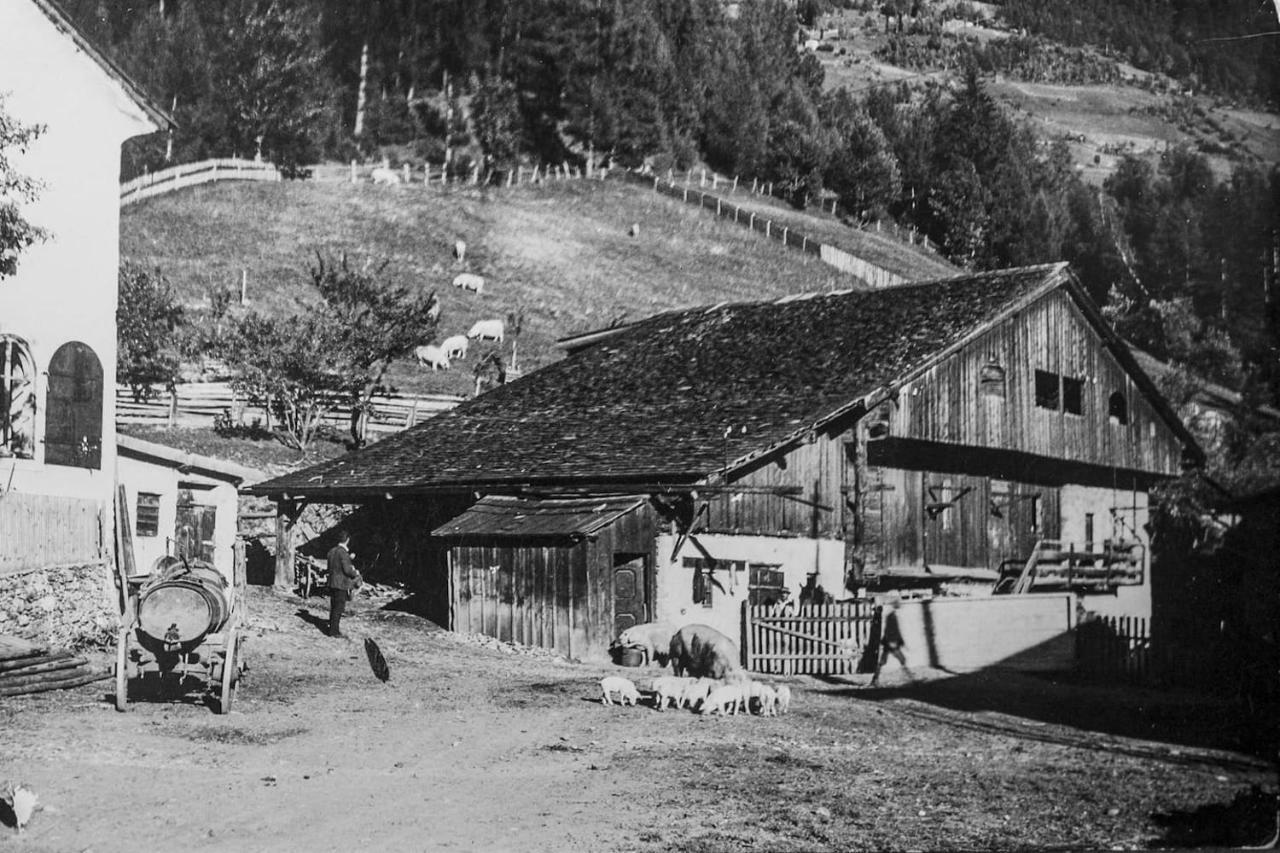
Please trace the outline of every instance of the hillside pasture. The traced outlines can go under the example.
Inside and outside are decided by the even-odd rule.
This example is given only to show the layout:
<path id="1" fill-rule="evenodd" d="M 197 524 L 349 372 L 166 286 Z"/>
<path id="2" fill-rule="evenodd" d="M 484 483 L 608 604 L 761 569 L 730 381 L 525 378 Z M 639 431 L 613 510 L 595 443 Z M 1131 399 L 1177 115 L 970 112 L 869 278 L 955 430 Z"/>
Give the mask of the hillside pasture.
<path id="1" fill-rule="evenodd" d="M 409 186 L 389 187 L 332 180 L 270 184 L 221 184 L 193 188 L 141 202 L 121 212 L 122 258 L 163 272 L 188 307 L 199 308 L 216 287 L 239 287 L 243 274 L 247 279 L 248 309 L 283 316 L 298 312 L 313 295 L 307 272 L 317 253 L 347 254 L 354 265 L 387 260 L 387 279 L 441 296 L 443 310 L 438 338 L 465 333 L 475 321 L 523 310 L 526 324 L 518 340 L 520 368 L 527 371 L 559 357 L 555 339 L 676 308 L 858 286 L 858 281 L 807 255 L 653 191 L 615 181 L 581 180 L 501 189 Z M 400 390 L 468 394 L 474 385 L 470 365 L 498 344 L 478 343 L 465 361 L 437 373 L 408 362 L 394 365 L 389 378 Z M 455 275 L 466 270 L 487 278 L 483 294 L 465 292 L 450 285 Z M 459 263 L 452 254 L 457 239 L 467 242 L 466 263 Z M 639 225 L 639 236 L 628 235 L 631 224 Z M 509 357 L 512 339 L 502 347 Z"/>

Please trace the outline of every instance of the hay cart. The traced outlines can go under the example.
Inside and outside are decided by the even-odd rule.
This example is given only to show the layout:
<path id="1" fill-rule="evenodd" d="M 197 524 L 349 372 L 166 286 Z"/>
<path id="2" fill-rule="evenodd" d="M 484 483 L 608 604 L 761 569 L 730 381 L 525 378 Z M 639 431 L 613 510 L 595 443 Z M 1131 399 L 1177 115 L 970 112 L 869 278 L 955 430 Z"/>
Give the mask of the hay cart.
<path id="1" fill-rule="evenodd" d="M 165 694 L 186 694 L 198 687 L 215 700 L 218 713 L 229 713 L 244 664 L 241 633 L 244 625 L 244 575 L 241 560 L 237 560 L 232 584 L 215 568 L 203 560 L 166 557 L 159 560 L 150 575 L 123 578 L 127 590 L 117 648 L 116 670 L 116 709 L 127 710 L 130 681 L 152 682 Z"/>

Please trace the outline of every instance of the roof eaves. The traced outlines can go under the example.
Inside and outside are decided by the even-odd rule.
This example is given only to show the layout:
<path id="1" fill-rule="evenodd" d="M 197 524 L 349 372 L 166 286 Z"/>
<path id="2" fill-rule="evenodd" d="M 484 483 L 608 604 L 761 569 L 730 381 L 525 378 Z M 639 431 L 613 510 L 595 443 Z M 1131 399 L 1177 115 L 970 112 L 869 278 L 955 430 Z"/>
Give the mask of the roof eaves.
<path id="1" fill-rule="evenodd" d="M 199 471 L 215 478 L 239 484 L 260 479 L 263 473 L 251 468 L 212 457 L 191 453 L 165 445 L 159 444 L 123 434 L 117 434 L 117 448 L 123 455 L 145 461 L 151 460 L 167 464 L 180 470 Z"/>

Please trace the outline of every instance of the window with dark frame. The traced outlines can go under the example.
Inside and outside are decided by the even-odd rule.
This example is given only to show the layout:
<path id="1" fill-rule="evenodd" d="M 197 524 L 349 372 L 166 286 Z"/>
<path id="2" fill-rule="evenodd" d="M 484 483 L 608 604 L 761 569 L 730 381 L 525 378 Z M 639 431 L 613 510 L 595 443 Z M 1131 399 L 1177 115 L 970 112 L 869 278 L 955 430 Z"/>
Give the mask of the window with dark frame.
<path id="1" fill-rule="evenodd" d="M 1094 513 L 1086 513 L 1084 517 L 1085 539 L 1084 547 L 1086 551 L 1094 551 L 1094 537 L 1095 533 L 1094 526 Z"/>
<path id="2" fill-rule="evenodd" d="M 34 364 L 30 352 L 25 343 L 15 337 L 0 335 L 0 457 L 34 458 L 36 401 Z"/>
<path id="3" fill-rule="evenodd" d="M 748 567 L 748 603 L 753 606 L 778 604 L 782 602 L 784 593 L 786 589 L 784 575 L 779 565 L 761 564 L 750 563 Z"/>
<path id="4" fill-rule="evenodd" d="M 1062 376 L 1062 397 L 1063 409 L 1067 414 L 1078 415 L 1083 415 L 1083 397 L 1084 379 Z"/>
<path id="5" fill-rule="evenodd" d="M 136 536 L 141 537 L 156 537 L 159 533 L 159 520 L 161 495 L 153 493 L 139 492 L 137 497 L 136 514 Z"/>
<path id="6" fill-rule="evenodd" d="M 710 580 L 711 569 L 709 561 L 701 558 L 693 558 L 687 557 L 683 559 L 683 566 L 693 570 L 692 583 L 692 603 L 710 610 L 713 606 L 713 585 Z"/>
<path id="7" fill-rule="evenodd" d="M 45 449 L 45 460 L 48 464 L 88 468 L 101 468 L 103 426 L 103 371 L 101 363 L 92 349 L 82 342 L 69 342 L 58 348 L 50 362 L 47 389 Z"/>
<path id="8" fill-rule="evenodd" d="M 1060 384 L 1058 374 L 1037 369 L 1035 373 L 1035 402 L 1037 407 L 1057 411 L 1060 406 Z"/>
<path id="9" fill-rule="evenodd" d="M 1127 425 L 1129 421 L 1127 402 L 1125 396 L 1118 391 L 1112 393 L 1108 399 L 1108 418 L 1110 423 L 1120 425 Z"/>

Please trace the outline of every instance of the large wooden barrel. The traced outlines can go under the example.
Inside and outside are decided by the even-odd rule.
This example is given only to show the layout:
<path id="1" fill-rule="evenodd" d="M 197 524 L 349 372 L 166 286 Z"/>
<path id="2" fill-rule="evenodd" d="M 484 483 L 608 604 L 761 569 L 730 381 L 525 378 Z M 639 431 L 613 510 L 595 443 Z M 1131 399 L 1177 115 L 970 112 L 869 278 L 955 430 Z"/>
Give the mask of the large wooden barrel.
<path id="1" fill-rule="evenodd" d="M 153 573 L 152 578 L 139 590 L 138 623 L 140 632 L 170 649 L 195 647 L 206 635 L 219 631 L 230 616 L 230 596 L 228 582 L 214 567 L 201 561 L 165 562 Z"/>

